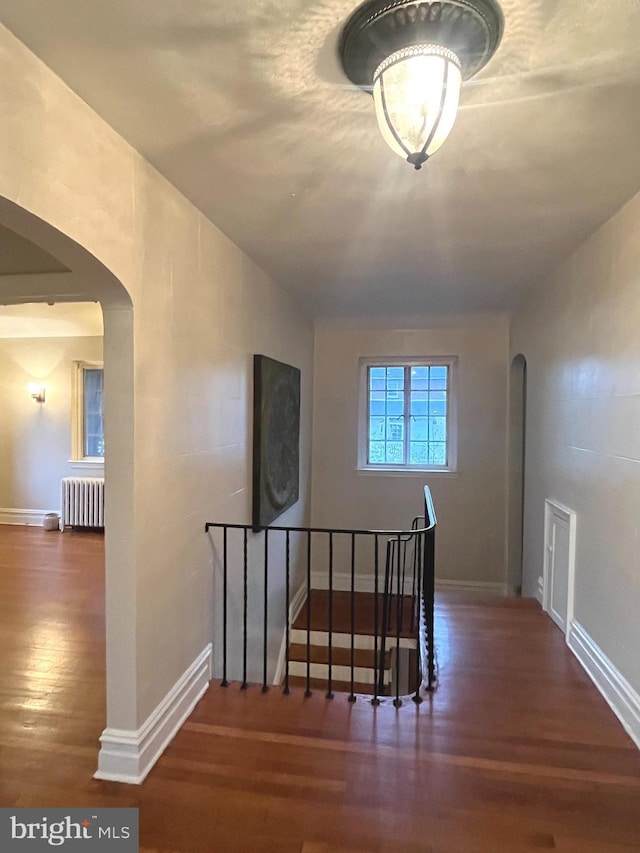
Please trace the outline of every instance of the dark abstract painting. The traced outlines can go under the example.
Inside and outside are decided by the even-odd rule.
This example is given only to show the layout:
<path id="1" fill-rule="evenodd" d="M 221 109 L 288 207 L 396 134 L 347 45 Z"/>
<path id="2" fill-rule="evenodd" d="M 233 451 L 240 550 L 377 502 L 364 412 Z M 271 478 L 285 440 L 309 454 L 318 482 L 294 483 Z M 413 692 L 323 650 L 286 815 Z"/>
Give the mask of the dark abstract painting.
<path id="1" fill-rule="evenodd" d="M 264 528 L 299 499 L 300 374 L 300 370 L 262 355 L 254 355 L 253 458 L 253 527 L 256 531 Z"/>

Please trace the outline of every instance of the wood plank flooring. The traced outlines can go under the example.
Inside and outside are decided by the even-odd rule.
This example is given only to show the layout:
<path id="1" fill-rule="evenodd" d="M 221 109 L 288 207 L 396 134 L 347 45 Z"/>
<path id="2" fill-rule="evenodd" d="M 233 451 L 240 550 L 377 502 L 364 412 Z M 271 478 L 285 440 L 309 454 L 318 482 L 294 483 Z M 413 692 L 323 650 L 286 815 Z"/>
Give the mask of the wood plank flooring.
<path id="1" fill-rule="evenodd" d="M 342 695 L 330 702 L 319 692 L 306 700 L 298 688 L 287 698 L 274 688 L 264 696 L 256 686 L 245 692 L 213 685 L 141 788 L 94 781 L 99 734 L 104 726 L 103 597 L 102 539 L 97 535 L 46 533 L 37 529 L 0 526 L 0 806 L 139 806 L 142 851 L 240 853 L 486 853 L 555 850 L 561 853 L 621 853 L 640 852 L 640 755 L 567 648 L 561 634 L 533 602 L 447 593 L 439 596 L 436 628 L 440 686 L 419 708 L 408 702 L 397 712 L 388 701 L 375 710 L 363 699 L 351 706 Z"/>

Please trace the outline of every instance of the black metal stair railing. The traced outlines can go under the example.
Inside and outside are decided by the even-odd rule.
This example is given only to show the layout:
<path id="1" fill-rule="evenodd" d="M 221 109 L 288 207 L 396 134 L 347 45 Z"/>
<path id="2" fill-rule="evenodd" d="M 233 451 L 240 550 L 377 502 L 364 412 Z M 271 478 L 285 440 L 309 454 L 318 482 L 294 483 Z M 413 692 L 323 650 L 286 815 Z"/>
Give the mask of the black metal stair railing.
<path id="1" fill-rule="evenodd" d="M 400 696 L 401 668 L 401 636 L 406 622 L 405 603 L 407 597 L 410 602 L 409 625 L 410 633 L 415 633 L 420 620 L 422 604 L 420 592 L 422 587 L 422 564 L 423 560 L 422 537 L 416 534 L 425 528 L 425 516 L 416 517 L 413 521 L 410 535 L 399 535 L 388 540 L 386 553 L 382 625 L 380 651 L 380 669 L 381 677 L 378 689 L 383 690 L 382 669 L 382 662 L 385 658 L 389 634 L 395 634 L 395 652 L 396 656 L 395 679 L 396 684 L 394 704 L 398 708 L 402 703 Z M 414 680 L 419 685 L 421 676 L 421 656 L 416 653 Z M 411 587 L 408 597 L 406 586 L 408 556 L 411 561 L 409 568 Z M 395 609 L 395 633 L 392 629 L 392 618 Z"/>
<path id="2" fill-rule="evenodd" d="M 214 644 L 223 688 L 235 679 L 246 690 L 251 682 L 262 682 L 262 691 L 269 691 L 269 670 L 280 642 L 284 642 L 283 692 L 288 695 L 291 686 L 290 653 L 292 642 L 292 584 L 299 583 L 296 601 L 304 597 L 300 612 L 303 625 L 295 634 L 303 633 L 306 656 L 303 684 L 308 697 L 319 680 L 313 677 L 312 649 L 317 632 L 327 636 L 326 651 L 322 657 L 326 671 L 326 697 L 333 698 L 336 687 L 345 689 L 351 702 L 356 701 L 358 675 L 357 652 L 367 648 L 372 652 L 372 704 L 378 705 L 387 688 L 387 654 L 395 650 L 395 695 L 393 704 L 401 707 L 401 649 L 416 643 L 413 701 L 421 703 L 420 689 L 432 690 L 435 683 L 434 618 L 435 541 L 436 519 L 430 489 L 424 486 L 424 514 L 415 518 L 409 530 L 368 530 L 272 526 L 254 534 L 251 525 L 208 522 L 215 559 L 222 577 L 221 620 L 215 620 L 214 628 L 221 623 L 221 635 Z M 367 577 L 373 627 L 363 639 L 357 601 L 363 597 L 357 586 Z M 314 604 L 314 571 L 319 571 L 325 590 Z M 347 612 L 336 615 L 337 595 L 348 596 Z"/>

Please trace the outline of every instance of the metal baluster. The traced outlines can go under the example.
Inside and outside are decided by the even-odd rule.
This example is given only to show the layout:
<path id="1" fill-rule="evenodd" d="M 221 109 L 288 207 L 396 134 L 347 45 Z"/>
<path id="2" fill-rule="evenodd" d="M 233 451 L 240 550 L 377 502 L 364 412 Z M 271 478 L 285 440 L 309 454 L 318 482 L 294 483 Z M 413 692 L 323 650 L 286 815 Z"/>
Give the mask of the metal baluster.
<path id="1" fill-rule="evenodd" d="M 289 682 L 289 668 L 290 646 L 290 532 L 288 529 L 286 532 L 286 611 L 285 615 L 286 621 L 285 658 L 285 681 L 283 693 L 287 695 L 290 693 Z"/>
<path id="2" fill-rule="evenodd" d="M 264 596 L 263 639 L 263 679 L 262 692 L 266 693 L 269 689 L 267 673 L 268 661 L 267 647 L 268 643 L 268 539 L 269 531 L 266 527 L 264 542 Z"/>
<path id="3" fill-rule="evenodd" d="M 417 608 L 419 608 L 419 592 L 417 592 L 418 586 L 418 572 L 419 546 L 421 538 L 420 534 L 415 533 L 413 537 L 413 566 L 412 589 L 411 624 L 411 634 L 417 631 L 417 618 L 418 620 Z M 414 520 L 414 528 L 417 526 Z"/>
<path id="4" fill-rule="evenodd" d="M 420 704 L 423 700 L 420 694 L 420 689 L 422 677 L 420 639 L 420 619 L 421 585 L 421 562 L 422 544 L 425 534 L 418 534 L 415 543 L 415 552 L 414 563 L 415 567 L 417 587 L 417 595 L 416 600 L 418 609 L 417 624 L 412 630 L 416 630 L 416 649 L 415 653 L 416 667 L 415 675 L 416 683 L 415 695 L 412 698 L 415 704 Z M 415 603 L 411 606 L 415 610 Z"/>
<path id="5" fill-rule="evenodd" d="M 384 695 L 384 665 L 386 654 L 386 645 L 387 635 L 390 630 L 391 623 L 393 579 L 394 541 L 387 541 L 385 569 L 384 589 L 382 607 L 382 631 L 380 641 L 380 646 L 379 659 L 380 663 L 379 670 L 379 691 Z"/>
<path id="6" fill-rule="evenodd" d="M 350 665 L 351 673 L 350 694 L 347 700 L 352 703 L 356 701 L 356 697 L 354 691 L 354 677 L 355 647 L 355 534 L 351 533 L 351 538 L 351 642 Z"/>
<path id="7" fill-rule="evenodd" d="M 332 690 L 332 642 L 333 620 L 333 533 L 329 532 L 329 539 L 329 622 L 328 626 L 329 632 L 328 659 L 328 680 L 326 697 L 333 700 L 334 696 Z"/>
<path id="8" fill-rule="evenodd" d="M 427 571 L 425 577 L 425 584 L 428 584 L 427 597 L 427 603 L 425 609 L 426 628 L 428 639 L 428 688 L 432 691 L 435 678 L 434 622 L 434 579 L 435 557 L 435 528 L 427 533 L 428 550 L 427 551 L 428 560 Z"/>
<path id="9" fill-rule="evenodd" d="M 393 703 L 396 708 L 402 706 L 402 701 L 399 697 L 401 664 L 400 643 L 403 602 L 403 590 L 401 590 L 401 569 L 400 565 L 401 553 L 401 537 L 398 535 L 397 560 L 397 582 L 396 586 L 397 590 L 396 625 L 396 689 L 395 698 Z"/>
<path id="10" fill-rule="evenodd" d="M 402 542 L 402 577 L 401 592 L 403 603 L 401 611 L 401 630 L 404 630 L 404 606 L 405 584 L 406 571 L 407 549 L 407 544 L 408 540 L 404 539 Z"/>
<path id="11" fill-rule="evenodd" d="M 378 593 L 379 585 L 378 581 L 379 563 L 379 547 L 378 536 L 374 534 L 374 696 L 370 703 L 377 707 L 380 703 L 378 696 L 378 682 L 379 672 L 378 649 Z"/>
<path id="12" fill-rule="evenodd" d="M 385 590 L 383 604 L 384 612 L 383 623 L 385 626 L 385 634 L 391 630 L 391 618 L 393 606 L 393 577 L 395 562 L 395 540 L 389 540 L 387 543 L 387 553 L 385 571 Z"/>
<path id="13" fill-rule="evenodd" d="M 228 608 L 228 530 L 226 526 L 223 529 L 223 676 L 221 684 L 222 687 L 228 687 L 227 672 L 228 634 L 227 626 Z"/>
<path id="14" fill-rule="evenodd" d="M 243 680 L 240 688 L 244 690 L 248 688 L 247 680 L 247 629 L 248 575 L 248 561 L 247 557 L 248 537 L 248 533 L 247 528 L 244 528 L 243 547 Z"/>
<path id="15" fill-rule="evenodd" d="M 311 534 L 310 530 L 307 534 L 307 625 L 306 654 L 307 663 L 305 696 L 309 698 L 312 694 L 310 684 L 310 654 L 311 618 Z"/>

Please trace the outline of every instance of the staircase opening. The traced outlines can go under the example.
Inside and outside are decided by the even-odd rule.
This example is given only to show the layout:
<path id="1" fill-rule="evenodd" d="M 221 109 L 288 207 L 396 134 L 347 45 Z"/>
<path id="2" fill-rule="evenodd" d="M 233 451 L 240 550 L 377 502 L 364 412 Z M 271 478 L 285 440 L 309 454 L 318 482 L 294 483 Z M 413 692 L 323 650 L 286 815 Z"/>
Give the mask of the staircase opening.
<path id="1" fill-rule="evenodd" d="M 237 681 L 242 690 L 257 682 L 265 692 L 275 685 L 287 694 L 293 689 L 303 689 L 307 696 L 320 689 L 329 698 L 344 692 L 352 702 L 359 695 L 369 697 L 374 706 L 389 697 L 398 708 L 407 695 L 419 704 L 425 691 L 435 686 L 435 669 L 433 628 L 436 518 L 430 491 L 424 487 L 424 512 L 405 530 L 354 530 L 322 528 L 270 527 L 255 535 L 250 525 L 207 522 L 216 564 L 217 635 L 214 641 L 214 673 L 224 688 Z"/>
<path id="2" fill-rule="evenodd" d="M 397 638 L 397 617 L 395 596 L 390 596 L 385 648 L 380 647 L 376 654 L 376 635 L 375 613 L 383 614 L 385 609 L 385 595 L 378 593 L 377 607 L 375 594 L 370 592 L 354 592 L 339 590 L 333 592 L 333 638 L 329 632 L 329 593 L 325 590 L 312 589 L 305 607 L 298 615 L 293 625 L 289 655 L 289 685 L 307 688 L 307 669 L 309 669 L 310 689 L 323 689 L 328 681 L 329 646 L 332 642 L 332 691 L 373 696 L 377 676 L 377 696 L 395 695 L 397 682 L 399 696 L 414 693 L 419 686 L 417 661 L 418 625 L 411 595 L 401 596 L 400 605 L 401 613 L 399 638 Z M 353 659 L 353 686 L 351 682 L 351 605 L 354 609 Z M 310 624 L 313 639 L 307 650 L 306 633 L 308 620 Z"/>

